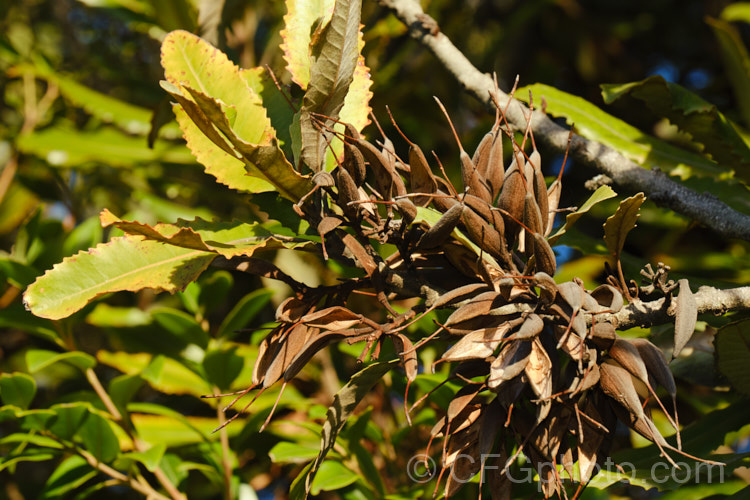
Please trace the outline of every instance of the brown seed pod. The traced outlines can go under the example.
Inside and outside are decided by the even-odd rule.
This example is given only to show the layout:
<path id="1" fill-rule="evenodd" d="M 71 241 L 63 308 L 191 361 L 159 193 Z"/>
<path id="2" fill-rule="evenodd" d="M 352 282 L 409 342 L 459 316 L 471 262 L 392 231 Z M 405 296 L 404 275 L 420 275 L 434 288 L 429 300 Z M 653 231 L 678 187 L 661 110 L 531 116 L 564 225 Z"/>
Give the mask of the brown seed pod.
<path id="1" fill-rule="evenodd" d="M 447 211 L 442 216 L 420 239 L 417 244 L 417 248 L 426 249 L 434 248 L 447 241 L 454 229 L 461 219 L 461 215 L 464 209 L 463 204 L 456 204 Z"/>
<path id="2" fill-rule="evenodd" d="M 489 388 L 496 391 L 505 382 L 514 378 L 523 372 L 528 362 L 531 351 L 531 341 L 517 341 L 511 343 L 502 349 L 497 358 L 492 362 L 487 383 Z"/>
<path id="3" fill-rule="evenodd" d="M 495 258 L 504 262 L 508 262 L 512 259 L 505 245 L 505 241 L 497 230 L 491 226 L 471 208 L 465 207 L 461 216 L 461 220 L 469 237 L 475 244 Z"/>
<path id="4" fill-rule="evenodd" d="M 507 217 L 504 215 L 505 221 L 506 237 L 508 240 L 508 245 L 511 246 L 521 228 L 517 221 L 520 221 L 523 217 L 524 203 L 526 191 L 524 185 L 524 181 L 516 159 L 516 156 L 506 174 L 505 180 L 497 202 L 497 207 L 507 212 L 511 216 Z M 526 164 L 522 158 L 521 163 Z"/>
<path id="5" fill-rule="evenodd" d="M 342 163 L 343 166 L 349 173 L 358 187 L 364 183 L 366 175 L 366 166 L 364 157 L 359 149 L 346 141 L 344 144 L 344 159 Z"/>
<path id="6" fill-rule="evenodd" d="M 490 151 L 487 168 L 485 175 L 487 183 L 491 190 L 493 200 L 496 200 L 503 186 L 505 176 L 505 172 L 503 154 L 503 136 L 498 129 L 493 140 Z"/>
<path id="7" fill-rule="evenodd" d="M 417 215 L 417 207 L 407 198 L 400 198 L 396 200 L 396 204 L 402 216 L 402 224 L 408 225 L 413 222 Z"/>
<path id="8" fill-rule="evenodd" d="M 540 232 L 544 234 L 549 222 L 549 204 L 546 183 L 540 167 L 541 163 L 535 163 L 534 168 L 533 188 L 535 200 L 539 208 L 542 221 L 542 229 Z M 529 160 L 531 161 L 536 158 L 533 152 Z M 541 162 L 541 158 L 539 154 L 538 159 Z"/>
<path id="9" fill-rule="evenodd" d="M 489 132 L 487 132 L 477 147 L 474 154 L 471 159 L 477 170 L 482 177 L 486 178 L 492 144 L 495 137 L 495 133 L 494 129 Z"/>
<path id="10" fill-rule="evenodd" d="M 551 276 L 556 272 L 556 260 L 554 252 L 544 236 L 538 233 L 534 233 L 534 255 L 537 270 L 545 273 Z"/>
<path id="11" fill-rule="evenodd" d="M 410 146 L 409 153 L 410 177 L 411 188 L 414 193 L 422 193 L 429 194 L 436 193 L 438 189 L 438 183 L 430 168 L 426 158 L 420 147 L 414 144 Z M 414 197 L 413 201 L 418 206 L 424 207 L 428 205 L 433 198 L 425 196 L 423 197 Z"/>
<path id="12" fill-rule="evenodd" d="M 336 178 L 336 185 L 338 192 L 338 204 L 347 215 L 356 217 L 359 209 L 358 205 L 348 205 L 352 202 L 356 202 L 360 200 L 359 191 L 355 182 L 347 170 L 343 168 L 337 168 L 335 172 Z"/>

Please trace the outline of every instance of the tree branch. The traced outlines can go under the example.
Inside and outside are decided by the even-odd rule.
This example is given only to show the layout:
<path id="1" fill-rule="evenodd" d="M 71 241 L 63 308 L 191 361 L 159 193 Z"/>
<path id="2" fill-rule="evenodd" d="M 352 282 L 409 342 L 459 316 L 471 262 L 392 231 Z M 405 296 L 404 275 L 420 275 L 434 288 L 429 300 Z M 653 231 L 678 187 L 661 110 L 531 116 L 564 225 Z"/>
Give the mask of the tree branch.
<path id="1" fill-rule="evenodd" d="M 697 221 L 726 238 L 739 238 L 750 241 L 750 216 L 737 212 L 711 194 L 701 194 L 673 181 L 660 170 L 648 170 L 623 156 L 612 148 L 576 135 L 571 145 L 571 153 L 576 160 L 605 174 L 621 187 L 633 191 L 642 191 L 654 202 Z M 494 84 L 490 75 L 480 72 L 446 36 L 440 32 L 435 21 L 424 12 L 416 0 L 378 0 L 381 4 L 393 12 L 409 29 L 410 35 L 431 51 L 466 91 L 494 110 L 490 94 L 494 92 Z M 555 151 L 565 152 L 569 131 L 554 122 L 541 111 L 534 111 L 531 126 L 536 138 Z M 525 105 L 513 99 L 506 114 L 509 123 L 517 129 L 526 129 L 528 110 Z M 501 91 L 495 96 L 502 107 L 511 97 Z"/>
<path id="2" fill-rule="evenodd" d="M 618 331 L 638 326 L 645 327 L 672 322 L 674 321 L 673 314 L 669 314 L 669 304 L 664 297 L 650 302 L 636 301 L 628 305 L 615 314 L 602 314 L 596 315 L 595 322 L 610 322 Z M 728 312 L 746 309 L 750 309 L 750 287 L 743 287 L 725 290 L 719 290 L 713 287 L 703 286 L 694 294 L 698 307 L 698 314 L 706 314 L 721 315 Z"/>

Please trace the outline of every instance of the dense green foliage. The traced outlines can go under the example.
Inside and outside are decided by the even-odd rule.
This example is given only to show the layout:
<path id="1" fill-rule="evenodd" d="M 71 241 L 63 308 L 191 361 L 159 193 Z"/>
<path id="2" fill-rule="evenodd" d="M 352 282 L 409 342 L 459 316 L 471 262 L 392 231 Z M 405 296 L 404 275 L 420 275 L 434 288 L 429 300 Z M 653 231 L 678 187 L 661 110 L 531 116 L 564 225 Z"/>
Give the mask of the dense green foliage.
<path id="1" fill-rule="evenodd" d="M 405 475 L 408 458 L 423 452 L 432 425 L 445 410 L 456 386 L 437 391 L 405 421 L 402 400 L 406 382 L 389 345 L 364 372 L 357 361 L 363 345 L 336 344 L 320 352 L 281 393 L 278 383 L 258 396 L 247 415 L 213 433 L 226 417 L 222 410 L 234 397 L 202 398 L 248 388 L 261 342 L 289 290 L 277 282 L 208 266 L 218 257 L 261 256 L 309 286 L 330 285 L 357 272 L 314 254 L 321 237 L 297 216 L 290 204 L 310 190 L 310 178 L 291 167 L 299 157 L 331 167 L 335 158 L 303 138 L 313 127 L 292 111 L 264 68 L 271 67 L 296 105 L 339 116 L 360 128 L 367 122 L 368 101 L 389 136 L 398 136 L 382 117 L 387 103 L 403 131 L 426 151 L 436 150 L 453 178 L 460 179 L 451 135 L 431 97 L 437 94 L 452 114 L 467 149 L 476 145 L 495 117 L 463 93 L 434 58 L 407 38 L 402 24 L 371 1 L 363 3 L 363 56 L 350 80 L 318 90 L 325 96 L 352 90 L 354 97 L 340 110 L 327 109 L 328 101 L 303 90 L 321 84 L 314 58 L 283 59 L 282 41 L 291 54 L 308 56 L 304 30 L 282 36 L 284 3 L 224 1 L 211 22 L 198 23 L 200 3 L 187 0 L 25 1 L 0 5 L 0 165 L 0 276 L 4 284 L 0 305 L 0 498 L 131 498 L 155 490 L 171 498 L 253 498 L 301 494 L 305 468 L 325 449 L 328 453 L 310 487 L 312 493 L 347 498 L 415 498 L 431 495 L 436 483 L 416 484 Z M 709 191 L 742 213 L 749 213 L 750 62 L 746 47 L 750 6 L 659 1 L 646 8 L 605 6 L 598 2 L 452 2 L 436 0 L 425 6 L 441 27 L 481 70 L 498 72 L 503 89 L 521 75 L 520 98 L 544 96 L 547 113 L 648 168 L 657 167 L 699 191 Z M 684 443 L 691 453 L 705 456 L 718 449 L 728 466 L 723 482 L 657 482 L 649 472 L 659 453 L 639 436 L 618 428 L 613 458 L 638 467 L 627 485 L 618 474 L 598 475 L 584 495 L 592 499 L 612 494 L 641 498 L 649 487 L 695 497 L 731 495 L 745 487 L 744 476 L 730 472 L 745 464 L 750 421 L 747 337 L 749 328 L 746 313 L 700 318 L 695 335 L 671 366 L 677 380 Z M 578 223 L 556 242 L 566 261 L 555 277 L 560 282 L 579 276 L 590 289 L 604 280 L 604 263 L 617 253 L 630 280 L 647 263 L 664 262 L 696 289 L 702 284 L 728 288 L 750 282 L 750 243 L 724 239 L 647 199 L 626 242 L 604 241 L 602 224 L 632 192 L 617 198 L 601 195 L 574 214 Z M 567 165 L 562 206 L 580 206 L 589 197 L 583 183 L 597 173 L 578 165 Z M 626 331 L 671 350 L 673 325 Z M 409 395 L 412 402 L 444 380 L 448 369 L 417 377 Z M 218 61 L 186 32 L 199 32 L 231 58 Z M 431 326 L 432 315 L 407 330 L 418 338 Z M 535 483 L 520 484 L 514 494 L 527 497 L 537 492 Z M 224 118 L 226 125 L 212 142 L 204 132 Z M 332 421 L 325 413 L 333 401 L 347 408 Z M 422 350 L 420 364 L 427 366 L 443 351 Z M 656 425 L 668 435 L 667 417 L 654 410 Z M 180 75 L 195 63 L 202 68 L 190 80 Z M 378 314 L 364 298 L 359 305 L 361 314 Z M 189 104 L 197 102 L 207 122 L 198 121 Z M 56 265 L 51 282 L 37 279 Z M 372 125 L 364 131 L 374 141 L 379 135 Z M 458 494 L 475 498 L 475 485 Z M 259 435 L 275 405 L 275 416 Z"/>

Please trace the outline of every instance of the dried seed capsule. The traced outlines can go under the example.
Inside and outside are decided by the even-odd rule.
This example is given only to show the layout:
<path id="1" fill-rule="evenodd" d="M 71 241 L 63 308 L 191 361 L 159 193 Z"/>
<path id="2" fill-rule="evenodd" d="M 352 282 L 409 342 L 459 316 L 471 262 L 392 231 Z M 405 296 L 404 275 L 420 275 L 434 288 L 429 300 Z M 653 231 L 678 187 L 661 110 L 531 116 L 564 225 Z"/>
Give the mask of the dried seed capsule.
<path id="1" fill-rule="evenodd" d="M 408 225 L 412 223 L 416 217 L 417 213 L 417 208 L 409 199 L 405 198 L 401 198 L 395 201 L 402 216 L 403 223 L 401 224 Z"/>
<path id="2" fill-rule="evenodd" d="M 533 184 L 534 196 L 540 211 L 542 222 L 542 229 L 540 232 L 546 231 L 549 220 L 549 205 L 547 187 L 541 169 L 540 163 L 534 163 L 534 173 Z M 538 161 L 541 162 L 541 156 L 535 151 L 537 154 Z M 530 160 L 534 159 L 535 155 L 532 153 Z"/>
<path id="3" fill-rule="evenodd" d="M 490 156 L 491 147 L 495 137 L 494 129 L 489 132 L 487 132 L 477 147 L 473 156 L 472 157 L 472 161 L 480 175 L 485 178 L 487 172 Z"/>
<path id="4" fill-rule="evenodd" d="M 551 276 L 556 272 L 556 260 L 554 252 L 545 238 L 540 233 L 534 233 L 534 254 L 537 270 L 545 273 Z"/>
<path id="5" fill-rule="evenodd" d="M 529 235 L 529 231 L 524 231 L 525 243 L 525 250 L 527 255 L 531 255 L 534 248 L 534 233 L 541 234 L 543 230 L 542 219 L 539 207 L 537 204 L 533 195 L 527 192 L 524 199 L 524 207 L 523 224 L 533 233 Z"/>
<path id="6" fill-rule="evenodd" d="M 482 249 L 495 258 L 507 262 L 511 259 L 505 244 L 505 240 L 501 237 L 500 233 L 491 226 L 475 212 L 470 208 L 466 207 L 462 213 L 461 219 L 470 239 Z"/>
<path id="7" fill-rule="evenodd" d="M 509 246 L 511 246 L 521 228 L 517 222 L 523 218 L 524 202 L 526 192 L 519 164 L 517 163 L 518 157 L 515 157 L 507 173 L 504 184 L 497 202 L 497 206 L 510 214 L 510 217 L 505 218 L 506 237 L 508 241 Z M 521 168 L 525 165 L 524 159 L 520 158 Z"/>
<path id="8" fill-rule="evenodd" d="M 503 135 L 498 130 L 491 146 L 485 178 L 492 192 L 492 199 L 496 200 L 503 186 L 505 175 L 505 171 L 503 161 Z"/>
<path id="9" fill-rule="evenodd" d="M 410 147 L 409 153 L 410 177 L 411 188 L 414 193 L 421 193 L 430 194 L 435 193 L 438 189 L 438 184 L 435 177 L 432 173 L 426 158 L 420 147 L 415 144 Z M 431 197 L 414 197 L 414 203 L 418 206 L 425 207 L 431 202 Z"/>
<path id="10" fill-rule="evenodd" d="M 344 160 L 342 164 L 352 177 L 358 187 L 363 184 L 366 176 L 366 169 L 365 160 L 360 150 L 348 143 L 344 143 Z"/>
<path id="11" fill-rule="evenodd" d="M 335 172 L 336 174 L 336 185 L 338 192 L 337 203 L 347 215 L 356 217 L 360 208 L 355 205 L 349 205 L 350 202 L 359 201 L 359 191 L 354 181 L 348 171 L 342 168 L 337 168 Z"/>
<path id="12" fill-rule="evenodd" d="M 457 203 L 443 214 L 441 218 L 421 237 L 417 244 L 418 248 L 426 249 L 433 248 L 445 242 L 449 237 L 453 230 L 459 222 L 464 208 L 462 204 Z"/>
<path id="13" fill-rule="evenodd" d="M 491 192 L 484 179 L 478 171 L 471 159 L 465 151 L 461 150 L 460 155 L 462 178 L 465 189 L 467 189 L 469 193 L 473 194 L 488 203 L 492 203 L 492 197 Z"/>

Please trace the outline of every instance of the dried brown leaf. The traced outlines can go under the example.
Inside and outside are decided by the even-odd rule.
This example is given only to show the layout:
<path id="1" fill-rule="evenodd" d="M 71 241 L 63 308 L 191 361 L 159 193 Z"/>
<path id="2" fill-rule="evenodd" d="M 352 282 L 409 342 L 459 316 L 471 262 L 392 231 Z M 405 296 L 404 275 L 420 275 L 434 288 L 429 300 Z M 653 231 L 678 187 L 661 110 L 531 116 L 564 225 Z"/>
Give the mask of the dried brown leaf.
<path id="1" fill-rule="evenodd" d="M 327 330 L 334 331 L 342 330 L 354 327 L 362 321 L 362 316 L 353 312 L 346 308 L 341 306 L 334 306 L 304 315 L 299 321 L 306 324 L 310 327 L 315 327 Z"/>

